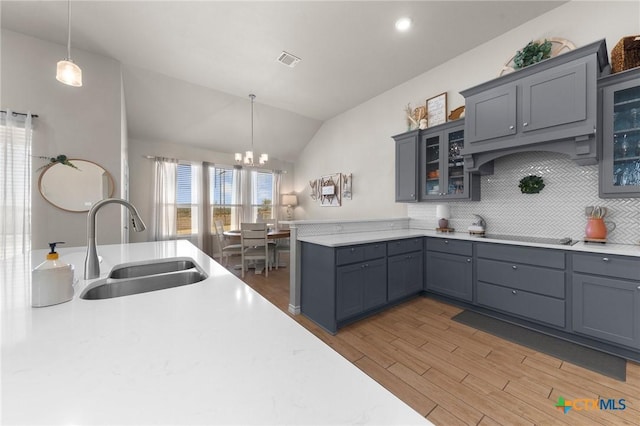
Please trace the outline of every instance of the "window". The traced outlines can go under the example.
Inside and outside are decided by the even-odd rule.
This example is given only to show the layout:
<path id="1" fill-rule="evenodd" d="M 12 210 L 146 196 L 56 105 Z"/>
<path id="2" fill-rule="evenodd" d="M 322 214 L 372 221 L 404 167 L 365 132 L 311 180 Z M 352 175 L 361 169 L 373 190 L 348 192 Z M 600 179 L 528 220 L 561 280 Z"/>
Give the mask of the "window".
<path id="1" fill-rule="evenodd" d="M 211 210 L 212 219 L 211 226 L 211 232 L 216 232 L 213 228 L 215 220 L 221 220 L 225 230 L 234 229 L 240 229 L 240 222 L 266 222 L 274 217 L 273 202 L 275 175 L 270 172 L 245 169 L 238 169 L 227 166 L 216 166 L 209 169 L 209 178 Z"/>
<path id="2" fill-rule="evenodd" d="M 193 165 L 186 163 L 178 163 L 177 168 L 176 197 L 177 209 L 176 227 L 178 236 L 185 236 L 197 234 L 199 229 L 198 224 L 199 198 L 199 184 L 196 171 Z"/>
<path id="3" fill-rule="evenodd" d="M 273 174 L 269 172 L 251 171 L 251 191 L 252 197 L 251 202 L 252 212 L 251 216 L 254 222 L 266 222 L 273 217 L 273 207 L 272 203 L 273 197 Z"/>
<path id="4" fill-rule="evenodd" d="M 31 247 L 31 142 L 32 133 L 30 117 L 25 124 L 24 117 L 9 116 L 3 112 L 0 122 L 0 219 L 0 242 L 2 246 L 0 250 L 0 259 L 8 259 L 18 254 L 28 252 Z"/>
<path id="5" fill-rule="evenodd" d="M 209 179 L 211 207 L 212 216 L 211 227 L 211 232 L 215 233 L 214 224 L 216 220 L 222 221 L 225 230 L 235 229 L 239 229 L 239 224 L 237 218 L 241 216 L 242 207 L 239 183 L 240 171 L 234 168 L 222 167 L 218 166 L 210 169 Z"/>

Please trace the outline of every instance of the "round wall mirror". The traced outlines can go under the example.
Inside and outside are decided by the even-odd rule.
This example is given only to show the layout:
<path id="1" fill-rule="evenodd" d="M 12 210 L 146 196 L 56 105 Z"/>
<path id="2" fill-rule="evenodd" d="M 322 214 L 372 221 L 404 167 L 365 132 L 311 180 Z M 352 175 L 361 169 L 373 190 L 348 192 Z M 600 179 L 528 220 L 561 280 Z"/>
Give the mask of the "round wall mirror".
<path id="1" fill-rule="evenodd" d="M 43 198 L 53 205 L 66 211 L 75 212 L 87 212 L 95 202 L 112 197 L 114 190 L 114 184 L 112 176 L 103 168 L 94 162 L 78 159 L 68 159 L 78 169 L 58 163 L 49 166 L 41 173 L 38 186 Z"/>

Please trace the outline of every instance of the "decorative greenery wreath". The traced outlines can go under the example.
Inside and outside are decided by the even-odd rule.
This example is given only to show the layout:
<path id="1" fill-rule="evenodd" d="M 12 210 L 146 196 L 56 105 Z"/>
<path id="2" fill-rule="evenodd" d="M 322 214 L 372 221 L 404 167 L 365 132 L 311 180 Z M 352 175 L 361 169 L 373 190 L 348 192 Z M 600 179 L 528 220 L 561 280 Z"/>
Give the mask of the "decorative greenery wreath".
<path id="1" fill-rule="evenodd" d="M 545 39 L 544 42 L 532 41 L 527 44 L 522 50 L 517 51 L 513 59 L 514 65 L 514 69 L 520 69 L 549 58 L 551 55 L 552 43 Z"/>
<path id="2" fill-rule="evenodd" d="M 542 178 L 538 176 L 534 175 L 530 175 L 525 177 L 521 179 L 518 185 L 522 193 L 529 194 L 539 193 L 545 186 Z"/>
<path id="3" fill-rule="evenodd" d="M 56 157 L 51 157 L 41 156 L 37 157 L 41 159 L 46 159 L 50 161 L 46 164 L 37 169 L 36 171 L 39 171 L 45 168 L 57 163 L 65 165 L 73 168 L 78 169 L 74 164 L 69 161 L 66 155 L 62 154 L 61 154 Z"/>

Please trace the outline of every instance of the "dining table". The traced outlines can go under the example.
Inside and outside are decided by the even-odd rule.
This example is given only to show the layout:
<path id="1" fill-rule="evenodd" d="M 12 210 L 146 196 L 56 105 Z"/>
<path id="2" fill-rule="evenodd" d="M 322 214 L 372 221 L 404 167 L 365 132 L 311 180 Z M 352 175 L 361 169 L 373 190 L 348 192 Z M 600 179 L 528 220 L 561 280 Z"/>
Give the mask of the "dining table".
<path id="1" fill-rule="evenodd" d="M 277 230 L 273 230 L 269 230 L 267 235 L 269 240 L 273 240 L 285 238 L 290 238 L 290 230 L 286 229 Z M 241 234 L 241 230 L 230 230 L 225 232 L 224 230 L 223 235 L 231 240 L 240 240 Z"/>
<path id="2" fill-rule="evenodd" d="M 290 229 L 270 229 L 267 234 L 268 240 L 275 240 L 282 239 L 290 237 Z M 241 230 L 229 230 L 223 232 L 223 235 L 233 243 L 239 243 L 241 238 Z M 257 274 L 261 273 L 263 268 L 264 268 L 264 264 L 258 262 L 251 265 L 247 267 L 251 268 L 255 268 Z M 243 265 L 234 265 L 234 269 L 241 269 Z M 286 264 L 282 264 L 281 265 L 279 261 L 278 267 L 286 267 Z"/>

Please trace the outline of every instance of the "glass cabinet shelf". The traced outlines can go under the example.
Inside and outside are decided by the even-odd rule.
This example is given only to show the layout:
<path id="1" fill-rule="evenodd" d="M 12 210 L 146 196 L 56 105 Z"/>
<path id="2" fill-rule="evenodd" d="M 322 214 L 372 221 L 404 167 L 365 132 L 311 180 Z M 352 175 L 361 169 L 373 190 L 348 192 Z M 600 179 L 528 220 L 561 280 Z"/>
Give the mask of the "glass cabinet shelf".
<path id="1" fill-rule="evenodd" d="M 598 82 L 602 89 L 602 130 L 600 134 L 602 139 L 602 157 L 600 161 L 600 197 L 604 198 L 627 197 L 640 197 L 640 69 L 635 69 L 615 74 L 602 79 Z"/>

